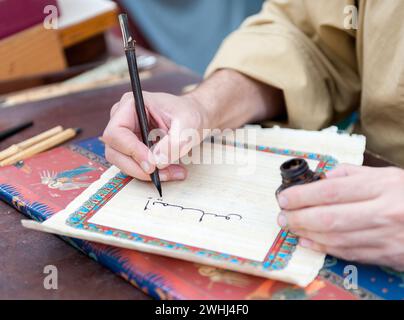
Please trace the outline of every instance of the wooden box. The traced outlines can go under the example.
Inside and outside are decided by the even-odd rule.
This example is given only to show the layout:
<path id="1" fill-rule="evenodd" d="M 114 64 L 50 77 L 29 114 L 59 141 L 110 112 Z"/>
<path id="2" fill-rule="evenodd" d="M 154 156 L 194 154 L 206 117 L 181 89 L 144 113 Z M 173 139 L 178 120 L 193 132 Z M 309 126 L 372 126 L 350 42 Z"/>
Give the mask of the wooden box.
<path id="1" fill-rule="evenodd" d="M 66 61 L 63 48 L 57 30 L 49 30 L 44 28 L 42 23 L 15 34 L 0 41 L 0 81 L 5 80 L 11 80 L 38 74 L 60 71 L 66 68 Z"/>

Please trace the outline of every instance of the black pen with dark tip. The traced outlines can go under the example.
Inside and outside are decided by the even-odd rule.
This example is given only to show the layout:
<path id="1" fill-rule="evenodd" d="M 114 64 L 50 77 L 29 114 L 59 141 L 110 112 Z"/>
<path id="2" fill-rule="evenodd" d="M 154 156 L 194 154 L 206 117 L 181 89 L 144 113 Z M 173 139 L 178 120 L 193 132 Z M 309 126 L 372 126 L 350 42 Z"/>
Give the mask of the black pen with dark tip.
<path id="1" fill-rule="evenodd" d="M 16 126 L 3 131 L 4 132 L 0 132 L 0 141 L 4 140 L 26 129 L 32 126 L 33 125 L 33 121 L 29 121 L 18 125 Z"/>
<path id="2" fill-rule="evenodd" d="M 135 40 L 132 37 L 129 28 L 128 18 L 126 14 L 119 14 L 119 21 L 122 32 L 124 44 L 124 48 L 127 59 L 132 89 L 135 101 L 135 105 L 143 142 L 149 149 L 152 147 L 152 143 L 148 138 L 149 132 L 149 128 L 147 115 L 144 103 L 138 68 L 136 56 Z M 150 176 L 153 183 L 156 187 L 159 193 L 160 197 L 162 197 L 162 189 L 157 167 L 156 169 Z"/>

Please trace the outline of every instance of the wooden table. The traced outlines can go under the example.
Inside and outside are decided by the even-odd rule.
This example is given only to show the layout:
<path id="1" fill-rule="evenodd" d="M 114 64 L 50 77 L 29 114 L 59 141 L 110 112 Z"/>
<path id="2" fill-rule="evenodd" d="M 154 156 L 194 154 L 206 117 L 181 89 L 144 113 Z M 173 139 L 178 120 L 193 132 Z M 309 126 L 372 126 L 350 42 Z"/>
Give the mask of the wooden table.
<path id="1" fill-rule="evenodd" d="M 146 295 L 86 256 L 53 235 L 32 231 L 22 227 L 20 221 L 23 216 L 14 209 L 0 201 L 0 299 L 149 299 Z M 101 135 L 104 128 L 109 118 L 109 112 L 112 105 L 119 100 L 122 94 L 130 89 L 129 84 L 125 84 L 105 89 L 95 90 L 34 103 L 27 104 L 0 111 L 0 128 L 22 122 L 29 119 L 34 119 L 36 126 L 0 144 L 0 149 L 52 127 L 60 124 L 66 127 L 82 127 L 83 133 L 76 139 L 81 139 Z M 179 94 L 184 86 L 197 82 L 201 79 L 187 70 L 174 65 L 163 59 L 154 70 L 151 78 L 143 82 L 144 89 L 150 91 L 161 91 Z M 54 265 L 58 267 L 59 283 L 59 290 L 45 290 L 43 286 L 44 275 L 43 270 L 46 265 Z M 387 166 L 386 162 L 366 153 L 365 164 L 377 166 Z"/>
<path id="2" fill-rule="evenodd" d="M 149 299 L 147 296 L 113 273 L 92 260 L 55 236 L 26 229 L 22 227 L 20 221 L 24 216 L 0 200 L 0 299 Z M 126 84 L 105 89 L 95 90 L 34 103 L 27 104 L 7 109 L 0 109 L 0 128 L 10 127 L 27 119 L 32 119 L 36 122 L 33 127 L 14 137 L 0 143 L 0 149 L 36 134 L 47 129 L 60 124 L 66 127 L 81 127 L 84 131 L 76 140 L 101 135 L 108 121 L 111 106 L 120 99 L 123 93 L 130 91 L 130 85 Z M 199 82 L 200 78 L 187 70 L 174 65 L 164 59 L 160 59 L 158 65 L 152 71 L 152 77 L 143 82 L 143 89 L 150 91 L 161 91 L 180 94 L 185 85 Z M 43 270 L 46 265 L 54 265 L 58 267 L 59 285 L 58 290 L 45 290 L 43 286 L 44 275 Z"/>

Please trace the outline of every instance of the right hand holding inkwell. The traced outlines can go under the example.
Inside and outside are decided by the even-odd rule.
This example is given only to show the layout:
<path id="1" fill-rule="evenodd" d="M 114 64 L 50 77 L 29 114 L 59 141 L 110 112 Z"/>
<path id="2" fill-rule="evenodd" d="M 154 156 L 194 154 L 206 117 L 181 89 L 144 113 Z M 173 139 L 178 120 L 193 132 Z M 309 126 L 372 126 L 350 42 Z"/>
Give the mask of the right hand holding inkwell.
<path id="1" fill-rule="evenodd" d="M 320 173 L 315 173 L 310 169 L 306 160 L 300 158 L 296 158 L 288 161 L 282 164 L 280 168 L 281 172 L 282 181 L 282 185 L 276 190 L 276 195 L 278 195 L 283 191 L 288 188 L 295 186 L 309 183 L 317 181 L 325 177 L 325 175 Z"/>
<path id="2" fill-rule="evenodd" d="M 277 189 L 276 194 L 279 203 L 282 209 L 284 206 L 284 197 L 280 194 L 285 190 L 295 186 L 302 185 L 314 182 L 319 180 L 325 178 L 325 175 L 321 173 L 316 173 L 311 170 L 306 160 L 299 158 L 294 158 L 282 164 L 280 168 L 282 180 L 281 186 Z M 282 213 L 281 213 L 278 219 L 280 225 L 283 227 L 285 223 L 283 222 L 284 217 Z"/>

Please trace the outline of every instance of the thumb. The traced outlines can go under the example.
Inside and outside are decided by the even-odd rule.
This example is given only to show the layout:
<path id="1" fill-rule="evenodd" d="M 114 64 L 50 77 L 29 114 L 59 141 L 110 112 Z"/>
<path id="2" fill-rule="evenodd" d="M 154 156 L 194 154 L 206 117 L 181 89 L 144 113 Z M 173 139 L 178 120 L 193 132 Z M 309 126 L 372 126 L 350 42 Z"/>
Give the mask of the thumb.
<path id="1" fill-rule="evenodd" d="M 189 152 L 194 146 L 199 144 L 201 140 L 199 133 L 196 129 L 188 128 L 185 129 L 178 120 L 174 120 L 171 124 L 171 127 L 167 135 L 162 138 L 153 148 L 153 155 L 158 168 L 160 169 L 165 168 L 171 164 L 176 162 L 182 157 L 189 153 Z"/>

